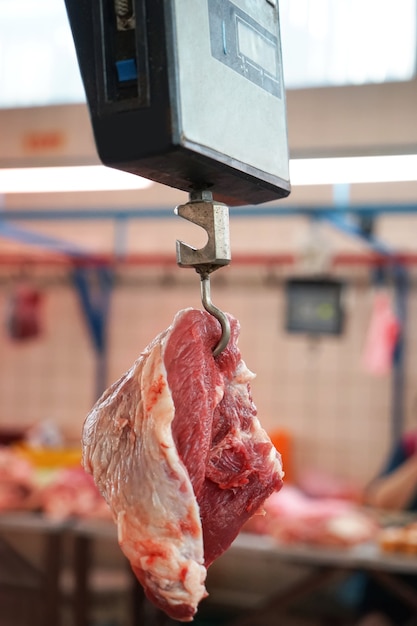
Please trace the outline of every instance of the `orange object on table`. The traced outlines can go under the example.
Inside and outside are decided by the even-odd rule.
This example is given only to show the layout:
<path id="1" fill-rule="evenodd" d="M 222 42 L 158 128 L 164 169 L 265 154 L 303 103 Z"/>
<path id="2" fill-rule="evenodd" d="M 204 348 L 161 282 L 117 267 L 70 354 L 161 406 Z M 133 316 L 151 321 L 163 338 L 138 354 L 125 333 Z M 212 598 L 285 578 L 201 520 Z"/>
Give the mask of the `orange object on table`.
<path id="1" fill-rule="evenodd" d="M 281 455 L 282 459 L 283 469 L 285 474 L 284 481 L 287 484 L 294 482 L 292 451 L 293 442 L 291 433 L 284 429 L 277 429 L 269 432 L 269 435 L 273 444 Z"/>
<path id="2" fill-rule="evenodd" d="M 58 448 L 34 448 L 23 443 L 14 445 L 14 450 L 21 456 L 31 462 L 33 466 L 37 468 L 50 469 L 77 467 L 81 465 L 81 447 L 71 448 L 62 447 Z"/>

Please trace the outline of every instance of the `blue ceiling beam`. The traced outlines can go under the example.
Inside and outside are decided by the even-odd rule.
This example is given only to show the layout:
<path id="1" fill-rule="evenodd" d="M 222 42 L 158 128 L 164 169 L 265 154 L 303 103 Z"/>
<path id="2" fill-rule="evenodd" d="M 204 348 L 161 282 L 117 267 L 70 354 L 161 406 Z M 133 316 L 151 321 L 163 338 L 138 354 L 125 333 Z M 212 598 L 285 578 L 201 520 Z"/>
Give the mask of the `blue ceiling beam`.
<path id="1" fill-rule="evenodd" d="M 344 214 L 340 215 L 336 212 L 330 212 L 318 217 L 321 219 L 328 221 L 329 223 L 340 231 L 352 237 L 359 239 L 375 252 L 384 256 L 393 257 L 397 254 L 395 250 L 373 235 L 364 232 L 362 229 L 360 224 L 355 222 L 352 216 Z"/>
<path id="2" fill-rule="evenodd" d="M 4 221 L 0 219 L 0 238 L 4 238 L 18 241 L 27 245 L 36 246 L 55 252 L 61 253 L 76 258 L 81 258 L 90 257 L 92 253 L 70 242 L 29 230 Z"/>
<path id="3" fill-rule="evenodd" d="M 4 209 L 0 211 L 0 219 L 11 221 L 83 221 L 128 219 L 137 220 L 144 219 L 148 220 L 171 219 L 176 217 L 173 207 L 160 207 L 129 209 L 111 208 L 105 209 L 101 208 L 33 209 Z M 370 216 L 374 216 L 386 214 L 417 214 L 417 203 L 393 204 L 355 204 L 338 205 L 336 209 L 333 205 L 314 206 L 296 205 L 290 205 L 284 203 L 276 205 L 267 204 L 252 206 L 230 207 L 230 217 L 276 217 L 299 216 L 319 216 L 336 213 L 341 214 L 345 213 L 360 214 Z"/>

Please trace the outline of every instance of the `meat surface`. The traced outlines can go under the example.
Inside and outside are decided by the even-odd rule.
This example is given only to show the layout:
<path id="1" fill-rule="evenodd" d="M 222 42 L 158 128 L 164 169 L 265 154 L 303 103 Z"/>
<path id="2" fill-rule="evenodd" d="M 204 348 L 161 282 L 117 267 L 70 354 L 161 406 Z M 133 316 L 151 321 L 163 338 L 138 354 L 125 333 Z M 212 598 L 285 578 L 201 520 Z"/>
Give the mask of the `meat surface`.
<path id="1" fill-rule="evenodd" d="M 240 324 L 230 316 L 231 338 L 226 349 L 215 359 L 212 354 L 221 332 L 218 322 L 205 311 L 186 309 L 177 314 L 171 326 L 155 338 L 133 365 L 131 369 L 105 392 L 87 417 L 83 432 L 83 465 L 92 475 L 109 505 L 118 528 L 119 543 L 150 600 L 177 621 L 191 621 L 201 600 L 206 596 L 205 581 L 207 567 L 228 548 L 245 522 L 258 511 L 267 497 L 282 486 L 282 469 L 280 456 L 258 421 L 250 390 L 250 381 L 254 377 L 241 358 L 237 345 Z"/>
<path id="2" fill-rule="evenodd" d="M 85 519 L 91 518 L 96 519 L 110 519 L 110 512 L 108 506 L 100 494 L 91 476 L 80 467 L 69 467 L 60 469 L 52 474 L 52 476 L 40 490 L 39 497 L 39 505 L 45 517 L 53 520 L 60 521 L 72 518 Z"/>
<path id="3" fill-rule="evenodd" d="M 41 311 L 43 298 L 39 290 L 21 280 L 15 287 L 9 299 L 7 314 L 7 330 L 11 339 L 21 342 L 36 338 L 40 336 L 42 331 Z"/>
<path id="4" fill-rule="evenodd" d="M 28 461 L 20 456 L 13 450 L 5 446 L 0 446 L 0 512 L 22 510 L 28 510 L 34 506 L 37 506 L 37 502 L 34 469 Z"/>

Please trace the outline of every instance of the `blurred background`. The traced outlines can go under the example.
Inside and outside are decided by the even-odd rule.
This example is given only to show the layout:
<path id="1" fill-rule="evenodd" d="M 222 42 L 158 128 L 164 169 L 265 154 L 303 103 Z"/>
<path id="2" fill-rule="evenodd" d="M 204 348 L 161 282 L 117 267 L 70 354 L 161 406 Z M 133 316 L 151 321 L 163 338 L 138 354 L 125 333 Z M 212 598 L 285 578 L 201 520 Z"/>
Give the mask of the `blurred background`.
<path id="1" fill-rule="evenodd" d="M 309 480 L 336 481 L 340 493 L 358 496 L 380 468 L 394 441 L 417 423 L 417 290 L 417 87 L 416 68 L 417 8 L 415 0 L 394 3 L 384 0 L 280 0 L 280 11 L 290 150 L 291 196 L 276 203 L 231 208 L 232 264 L 212 277 L 213 302 L 239 319 L 241 325 L 240 348 L 247 366 L 257 375 L 251 387 L 261 422 L 282 451 L 288 484 L 301 485 Z M 198 229 L 174 216 L 174 207 L 188 200 L 183 192 L 134 177 L 93 179 L 98 160 L 64 4 L 57 0 L 0 0 L 0 436 L 4 444 L 18 441 L 21 456 L 40 470 L 77 464 L 81 430 L 86 414 L 102 391 L 126 371 L 150 341 L 170 324 L 179 308 L 201 307 L 198 276 L 175 265 L 175 239 L 181 239 L 199 247 L 205 241 Z M 83 166 L 70 181 L 63 178 L 75 166 Z"/>
<path id="2" fill-rule="evenodd" d="M 359 163 L 360 172 L 349 170 L 350 162 L 303 161 L 310 158 L 413 154 L 417 140 L 415 63 L 416 37 L 415 2 L 406 0 L 394 12 L 390 3 L 300 2 L 280 2 L 293 189 L 289 199 L 231 212 L 232 265 L 213 277 L 215 300 L 240 320 L 242 329 L 240 344 L 246 363 L 257 375 L 253 390 L 261 420 L 267 429 L 286 428 L 294 438 L 294 467 L 309 463 L 365 482 L 373 475 L 389 444 L 395 417 L 400 428 L 413 422 L 415 392 L 413 379 L 414 337 L 413 328 L 414 286 L 416 168 L 403 163 Z M 24 20 L 14 2 L 1 0 L 0 99 L 0 178 L 3 183 L 0 257 L 2 322 L 0 375 L 1 423 L 24 427 L 52 419 L 70 439 L 78 439 L 83 420 L 97 393 L 97 386 L 104 387 L 123 373 L 152 338 L 170 323 L 177 309 L 200 305 L 198 281 L 194 274 L 175 267 L 175 238 L 201 246 L 204 234 L 173 215 L 174 206 L 186 201 L 185 193 L 142 180 L 144 189 L 78 191 L 86 184 L 80 171 L 71 182 L 60 182 L 61 166 L 98 163 L 65 9 L 62 2 L 25 3 Z M 340 277 L 345 281 L 343 333 L 333 336 L 286 333 L 286 278 L 307 273 Z M 406 315 L 401 333 L 406 336 L 400 381 L 393 381 L 394 361 L 378 375 L 364 366 L 364 352 L 378 288 L 386 289 L 394 315 Z M 101 286 L 101 297 L 90 303 L 101 319 L 104 347 L 97 345 L 91 311 L 84 309 L 71 261 L 83 256 L 110 258 L 111 286 Z M 42 293 L 33 313 L 39 316 L 39 333 L 28 341 L 10 334 L 13 299 L 23 281 Z M 104 380 L 97 381 L 97 359 L 106 361 Z M 54 170 L 35 170 L 34 181 L 26 167 L 56 166 Z M 399 292 L 398 280 L 407 281 L 406 296 Z M 389 259 L 394 255 L 406 256 L 399 265 Z M 85 284 L 95 281 L 83 270 Z M 299 172 L 301 162 L 308 173 Z M 383 264 L 378 276 L 375 265 Z"/>

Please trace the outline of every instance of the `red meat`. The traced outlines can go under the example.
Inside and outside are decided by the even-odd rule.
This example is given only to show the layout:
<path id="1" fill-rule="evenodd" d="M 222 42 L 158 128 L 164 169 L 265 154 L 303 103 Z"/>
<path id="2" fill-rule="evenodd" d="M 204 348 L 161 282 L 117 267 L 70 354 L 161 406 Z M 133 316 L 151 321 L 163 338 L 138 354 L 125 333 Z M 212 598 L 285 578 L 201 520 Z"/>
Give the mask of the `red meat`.
<path id="1" fill-rule="evenodd" d="M 81 467 L 75 467 L 61 469 L 52 477 L 51 481 L 44 486 L 40 493 L 40 505 L 44 514 L 50 519 L 59 520 L 64 520 L 73 517 L 81 518 L 108 519 L 110 514 L 107 504 L 101 496 L 96 487 L 91 476 L 84 471 Z"/>
<path id="2" fill-rule="evenodd" d="M 182 621 L 191 621 L 201 599 L 206 595 L 205 586 L 206 568 L 227 549 L 243 525 L 262 505 L 265 499 L 282 486 L 282 470 L 280 457 L 259 423 L 248 385 L 253 376 L 242 360 L 237 345 L 239 326 L 235 318 L 230 318 L 232 333 L 228 347 L 215 359 L 211 351 L 219 339 L 220 328 L 216 320 L 206 312 L 188 309 L 178 313 L 172 325 L 152 342 L 126 374 L 104 393 L 87 418 L 83 435 L 83 460 L 85 468 L 90 471 L 112 510 L 118 528 L 120 545 L 149 598 L 173 618 Z"/>
<path id="3" fill-rule="evenodd" d="M 7 511 L 28 510 L 37 505 L 37 496 L 35 484 L 34 468 L 28 461 L 20 456 L 13 450 L 0 445 L 0 512 Z"/>
<path id="4" fill-rule="evenodd" d="M 16 286 L 11 296 L 8 304 L 7 325 L 7 329 L 10 337 L 16 341 L 26 341 L 40 336 L 42 328 L 41 318 L 42 296 L 39 290 L 22 281 L 21 283 Z"/>

